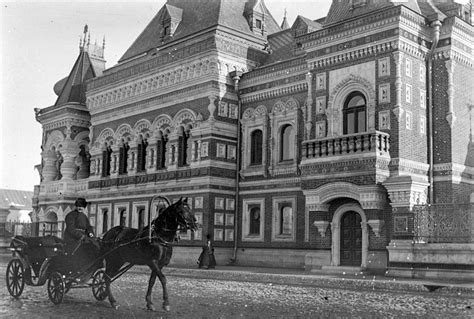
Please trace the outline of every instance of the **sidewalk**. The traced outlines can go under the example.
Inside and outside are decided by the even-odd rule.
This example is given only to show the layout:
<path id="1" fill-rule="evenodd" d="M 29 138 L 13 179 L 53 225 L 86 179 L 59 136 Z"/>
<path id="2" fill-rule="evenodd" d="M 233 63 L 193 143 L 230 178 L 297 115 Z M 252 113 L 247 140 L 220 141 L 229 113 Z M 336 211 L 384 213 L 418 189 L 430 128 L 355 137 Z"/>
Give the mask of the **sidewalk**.
<path id="1" fill-rule="evenodd" d="M 163 271 L 167 275 L 209 279 L 250 281 L 263 282 L 271 284 L 288 284 L 307 285 L 319 287 L 354 289 L 393 290 L 419 292 L 429 292 L 431 289 L 435 293 L 465 294 L 474 295 L 474 282 L 451 281 L 431 279 L 394 278 L 381 275 L 346 274 L 342 275 L 307 272 L 301 269 L 273 268 L 255 267 L 233 266 L 217 266 L 216 269 L 202 269 L 174 265 L 169 267 L 165 267 Z M 146 266 L 135 266 L 131 271 L 149 272 Z"/>

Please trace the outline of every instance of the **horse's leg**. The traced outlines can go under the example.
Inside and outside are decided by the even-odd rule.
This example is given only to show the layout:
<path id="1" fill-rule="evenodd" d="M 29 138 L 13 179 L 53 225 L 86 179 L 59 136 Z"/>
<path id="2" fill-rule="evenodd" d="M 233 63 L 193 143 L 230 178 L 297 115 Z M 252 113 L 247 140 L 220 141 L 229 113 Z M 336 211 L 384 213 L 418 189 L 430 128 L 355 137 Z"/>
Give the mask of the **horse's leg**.
<path id="1" fill-rule="evenodd" d="M 152 268 L 151 264 L 150 267 L 152 271 L 150 275 L 147 291 L 146 296 L 146 306 L 148 310 L 155 311 L 155 309 L 154 307 L 151 299 L 152 289 L 155 283 L 157 275 L 157 273 L 154 266 Z"/>
<path id="2" fill-rule="evenodd" d="M 169 302 L 167 290 L 167 281 L 165 276 L 163 273 L 161 268 L 159 266 L 158 269 L 157 275 L 161 283 L 163 291 L 163 309 L 166 311 L 170 311 L 170 307 Z"/>
<path id="3" fill-rule="evenodd" d="M 111 258 L 106 260 L 106 274 L 105 278 L 106 286 L 106 290 L 109 301 L 109 302 L 114 309 L 118 309 L 119 305 L 118 305 L 116 300 L 113 295 L 110 287 L 111 283 L 111 279 L 117 272 L 120 268 L 120 264 L 117 259 L 116 259 Z"/>

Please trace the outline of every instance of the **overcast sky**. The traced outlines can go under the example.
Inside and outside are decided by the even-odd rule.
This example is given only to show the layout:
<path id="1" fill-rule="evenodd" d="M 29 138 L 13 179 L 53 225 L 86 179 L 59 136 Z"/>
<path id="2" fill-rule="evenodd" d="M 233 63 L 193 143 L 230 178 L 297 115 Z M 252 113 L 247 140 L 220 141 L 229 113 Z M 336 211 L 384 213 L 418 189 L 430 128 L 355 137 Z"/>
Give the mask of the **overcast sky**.
<path id="1" fill-rule="evenodd" d="M 166 1 L 158 0 L 151 2 L 87 1 L 73 1 L 51 2 L 39 0 L 35 1 L 1 1 L 0 22 L 1 29 L 0 56 L 0 71 L 1 77 L 0 90 L 0 188 L 34 191 L 33 186 L 39 184 L 39 176 L 33 167 L 41 162 L 41 126 L 35 119 L 33 108 L 44 108 L 54 104 L 57 97 L 52 90 L 56 82 L 68 75 L 78 55 L 79 40 L 82 34 L 84 25 L 88 24 L 92 43 L 96 40 L 100 44 L 105 35 L 106 42 L 105 57 L 107 61 L 107 68 L 113 66 L 156 14 Z M 331 0 L 264 0 L 267 6 L 276 20 L 280 25 L 286 8 L 288 21 L 291 26 L 298 14 L 313 20 L 327 15 Z"/>

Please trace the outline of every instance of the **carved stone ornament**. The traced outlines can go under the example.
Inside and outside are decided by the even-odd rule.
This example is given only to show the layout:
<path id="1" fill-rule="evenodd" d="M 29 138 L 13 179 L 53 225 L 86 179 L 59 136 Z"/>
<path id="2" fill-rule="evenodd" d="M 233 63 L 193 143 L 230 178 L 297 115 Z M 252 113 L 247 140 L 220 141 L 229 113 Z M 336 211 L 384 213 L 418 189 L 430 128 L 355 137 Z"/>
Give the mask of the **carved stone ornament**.
<path id="1" fill-rule="evenodd" d="M 370 226 L 374 232 L 376 236 L 376 237 L 380 237 L 380 232 L 384 224 L 384 221 L 382 220 L 368 220 L 368 222 L 367 222 Z"/>
<path id="2" fill-rule="evenodd" d="M 316 228 L 317 227 L 319 233 L 321 237 L 325 237 L 327 228 L 329 226 L 329 222 L 327 221 L 314 221 L 313 224 Z"/>

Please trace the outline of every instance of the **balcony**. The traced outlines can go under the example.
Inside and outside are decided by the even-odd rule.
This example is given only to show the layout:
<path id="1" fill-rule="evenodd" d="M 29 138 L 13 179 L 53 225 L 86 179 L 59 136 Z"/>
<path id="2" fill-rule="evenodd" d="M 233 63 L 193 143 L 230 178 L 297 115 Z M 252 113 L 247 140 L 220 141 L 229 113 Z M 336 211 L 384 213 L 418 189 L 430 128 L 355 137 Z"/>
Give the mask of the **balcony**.
<path id="1" fill-rule="evenodd" d="M 337 157 L 354 157 L 352 156 L 362 157 L 367 154 L 369 155 L 389 157 L 389 134 L 376 131 L 374 132 L 367 132 L 347 135 L 329 138 L 309 140 L 302 143 L 302 165 L 306 162 L 312 162 L 312 159 L 324 160 L 325 159 L 331 160 Z"/>
<path id="2" fill-rule="evenodd" d="M 303 183 L 303 187 L 308 189 L 316 187 L 331 180 L 337 180 L 349 178 L 361 181 L 383 182 L 389 175 L 389 169 L 390 155 L 389 134 L 382 132 L 374 131 L 327 138 L 303 141 L 302 146 L 302 159 L 300 167 Z"/>

